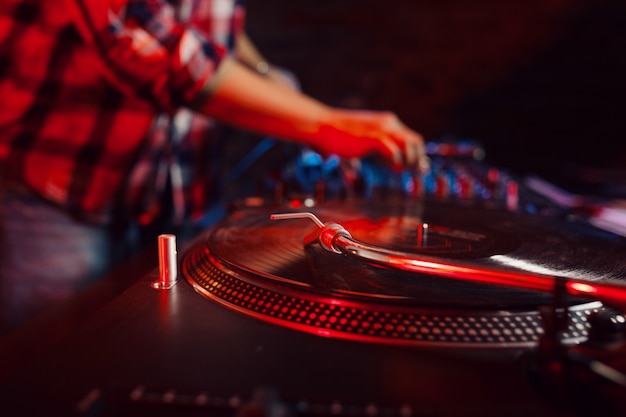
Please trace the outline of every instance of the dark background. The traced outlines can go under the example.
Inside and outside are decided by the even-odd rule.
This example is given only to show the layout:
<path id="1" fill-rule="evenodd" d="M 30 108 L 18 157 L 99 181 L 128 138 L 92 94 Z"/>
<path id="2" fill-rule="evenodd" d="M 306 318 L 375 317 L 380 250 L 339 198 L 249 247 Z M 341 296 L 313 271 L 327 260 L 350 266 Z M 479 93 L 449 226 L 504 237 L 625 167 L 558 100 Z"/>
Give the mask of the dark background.
<path id="1" fill-rule="evenodd" d="M 248 0 L 248 30 L 262 51 L 272 62 L 290 69 L 298 75 L 304 91 L 326 103 L 343 107 L 393 110 L 408 124 L 430 140 L 448 137 L 477 140 L 485 146 L 488 162 L 519 172 L 552 175 L 581 173 L 598 168 L 604 177 L 610 171 L 613 178 L 626 162 L 625 82 L 626 56 L 626 2 L 619 0 L 526 0 L 512 1 L 490 0 Z"/>

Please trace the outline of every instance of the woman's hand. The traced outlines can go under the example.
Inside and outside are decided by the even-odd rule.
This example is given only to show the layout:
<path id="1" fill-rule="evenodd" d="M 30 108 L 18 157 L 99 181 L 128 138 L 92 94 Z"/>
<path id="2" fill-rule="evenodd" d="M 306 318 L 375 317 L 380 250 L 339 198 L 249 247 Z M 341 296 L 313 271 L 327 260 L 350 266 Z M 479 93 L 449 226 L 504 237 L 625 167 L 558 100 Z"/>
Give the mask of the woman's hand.
<path id="1" fill-rule="evenodd" d="M 331 109 L 319 127 L 318 138 L 313 146 L 319 152 L 323 154 L 336 154 L 344 158 L 362 157 L 370 154 L 377 153 L 386 159 L 396 168 L 408 168 L 426 171 L 429 165 L 425 150 L 424 141 L 421 135 L 404 125 L 394 113 L 358 110 Z"/>

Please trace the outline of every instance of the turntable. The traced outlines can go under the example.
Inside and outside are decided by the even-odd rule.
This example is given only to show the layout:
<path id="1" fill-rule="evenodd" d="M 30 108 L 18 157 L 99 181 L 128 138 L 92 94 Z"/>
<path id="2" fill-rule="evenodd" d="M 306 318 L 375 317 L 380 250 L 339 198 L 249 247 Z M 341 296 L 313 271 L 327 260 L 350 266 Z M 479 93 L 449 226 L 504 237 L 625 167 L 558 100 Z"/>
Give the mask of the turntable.
<path id="1" fill-rule="evenodd" d="M 621 256 L 623 248 L 601 233 L 583 232 L 580 225 L 547 218 L 470 205 L 458 206 L 434 200 L 419 199 L 411 201 L 333 203 L 276 214 L 276 208 L 252 210 L 235 214 L 207 233 L 182 260 L 182 273 L 199 293 L 233 310 L 286 327 L 325 336 L 382 343 L 462 347 L 528 347 L 537 344 L 543 332 L 538 308 L 553 304 L 553 291 L 560 282 L 555 276 L 583 285 L 626 278 L 626 263 Z M 570 310 L 570 320 L 563 334 L 564 343 L 578 343 L 587 339 L 587 317 L 603 306 L 595 299 L 570 297 L 562 303 Z M 626 290 L 619 286 L 615 290 L 622 293 L 620 303 L 625 304 Z M 319 219 L 334 220 L 325 225 Z M 347 242 L 338 248 L 342 238 Z"/>
<path id="2" fill-rule="evenodd" d="M 80 325 L 71 335 L 0 387 L 5 407 L 46 415 L 109 416 L 171 416 L 366 417 L 625 416 L 626 372 L 625 320 L 626 238 L 590 226 L 583 217 L 550 204 L 503 173 L 486 167 L 474 159 L 475 147 L 444 148 L 433 161 L 433 171 L 421 178 L 362 165 L 357 176 L 347 167 L 332 161 L 296 164 L 284 180 L 265 179 L 263 198 L 241 199 L 228 215 L 183 246 L 179 257 L 174 246 L 164 244 L 160 271 L 153 271 Z"/>

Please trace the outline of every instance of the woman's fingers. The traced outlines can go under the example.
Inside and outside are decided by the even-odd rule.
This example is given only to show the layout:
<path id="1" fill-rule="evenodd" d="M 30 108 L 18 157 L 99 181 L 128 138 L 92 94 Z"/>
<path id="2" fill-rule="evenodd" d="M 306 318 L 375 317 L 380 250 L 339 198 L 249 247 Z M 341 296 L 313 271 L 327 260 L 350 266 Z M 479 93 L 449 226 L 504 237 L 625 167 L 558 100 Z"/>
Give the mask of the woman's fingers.
<path id="1" fill-rule="evenodd" d="M 399 164 L 407 168 L 416 169 L 423 171 L 429 169 L 429 161 L 426 154 L 424 141 L 421 135 L 404 125 L 393 113 L 386 122 L 384 126 L 389 133 L 396 145 L 392 151 L 394 158 L 394 164 Z M 398 149 L 400 152 L 400 159 L 397 155 Z"/>
<path id="2" fill-rule="evenodd" d="M 380 112 L 353 110 L 336 110 L 331 113 L 332 116 L 328 122 L 323 124 L 319 131 L 320 138 L 317 145 L 325 153 L 334 153 L 344 157 L 361 157 L 373 152 L 378 153 L 397 169 L 411 169 L 421 171 L 428 170 L 429 164 L 426 155 L 424 141 L 421 135 L 403 124 L 393 112 Z"/>

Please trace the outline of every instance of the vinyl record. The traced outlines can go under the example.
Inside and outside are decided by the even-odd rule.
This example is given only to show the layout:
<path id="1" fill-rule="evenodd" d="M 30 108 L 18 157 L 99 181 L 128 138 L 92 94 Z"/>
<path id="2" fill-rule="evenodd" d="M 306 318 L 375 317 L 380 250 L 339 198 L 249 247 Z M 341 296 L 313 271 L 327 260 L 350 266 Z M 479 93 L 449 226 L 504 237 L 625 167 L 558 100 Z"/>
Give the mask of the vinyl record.
<path id="1" fill-rule="evenodd" d="M 584 224 L 551 217 L 526 214 L 486 206 L 452 204 L 435 200 L 414 200 L 400 202 L 376 203 L 360 201 L 324 204 L 309 208 L 260 208 L 236 212 L 203 235 L 182 262 L 183 273 L 199 292 L 231 308 L 278 324 L 327 335 L 367 340 L 417 343 L 513 345 L 535 343 L 543 332 L 539 310 L 554 303 L 552 293 L 454 279 L 422 273 L 409 272 L 382 265 L 376 265 L 326 250 L 314 239 L 320 228 L 309 219 L 270 220 L 270 214 L 289 212 L 311 212 L 322 221 L 339 223 L 359 242 L 416 257 L 434 258 L 447 262 L 461 262 L 486 271 L 505 271 L 579 278 L 594 281 L 626 279 L 626 264 L 621 255 L 626 247 L 622 238 L 592 228 Z M 586 315 L 600 307 L 598 303 L 569 298 L 565 301 L 573 311 L 568 336 L 573 342 L 586 336 Z M 343 313 L 336 313 L 336 308 L 344 308 Z"/>

